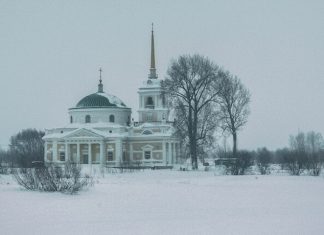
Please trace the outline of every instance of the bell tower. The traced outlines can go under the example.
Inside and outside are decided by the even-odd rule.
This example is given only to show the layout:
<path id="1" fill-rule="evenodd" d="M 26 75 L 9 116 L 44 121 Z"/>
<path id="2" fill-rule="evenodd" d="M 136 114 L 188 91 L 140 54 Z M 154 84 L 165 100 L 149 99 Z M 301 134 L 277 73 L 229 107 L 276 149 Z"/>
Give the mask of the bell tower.
<path id="1" fill-rule="evenodd" d="M 153 26 L 152 22 L 151 41 L 151 53 L 150 68 L 150 72 L 148 76 L 148 79 L 144 81 L 142 86 L 138 89 L 139 99 L 139 111 L 138 109 L 139 117 L 139 122 L 164 122 L 168 121 L 168 117 L 169 111 L 167 107 L 166 108 L 164 93 L 161 85 L 163 81 L 159 79 L 156 72 L 155 61 L 154 33 Z"/>

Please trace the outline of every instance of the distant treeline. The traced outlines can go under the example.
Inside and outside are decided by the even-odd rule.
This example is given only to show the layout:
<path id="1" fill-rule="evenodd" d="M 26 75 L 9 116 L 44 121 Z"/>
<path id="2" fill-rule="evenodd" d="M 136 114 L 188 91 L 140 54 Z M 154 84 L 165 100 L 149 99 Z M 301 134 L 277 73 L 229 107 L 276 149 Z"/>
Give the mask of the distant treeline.
<path id="1" fill-rule="evenodd" d="M 223 164 L 225 164 L 228 170 L 228 173 L 236 175 L 240 174 L 244 174 L 249 167 L 256 165 L 261 174 L 271 174 L 270 167 L 274 164 L 280 165 L 281 169 L 285 170 L 292 175 L 299 175 L 303 173 L 315 176 L 320 175 L 324 161 L 324 143 L 322 134 L 312 131 L 306 133 L 300 132 L 296 135 L 290 136 L 289 147 L 284 148 L 273 151 L 268 150 L 266 147 L 260 148 L 255 151 L 248 151 L 244 150 L 238 152 L 237 158 L 233 159 L 231 152 L 227 152 L 221 149 L 217 152 L 216 156 L 221 159 Z"/>

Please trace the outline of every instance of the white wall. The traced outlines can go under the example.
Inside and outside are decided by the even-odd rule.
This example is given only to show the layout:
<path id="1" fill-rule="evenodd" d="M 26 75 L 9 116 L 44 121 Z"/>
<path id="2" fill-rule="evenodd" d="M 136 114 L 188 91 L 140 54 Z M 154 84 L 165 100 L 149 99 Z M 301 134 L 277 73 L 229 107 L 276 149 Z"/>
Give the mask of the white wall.
<path id="1" fill-rule="evenodd" d="M 127 108 L 99 108 L 97 109 L 70 109 L 69 112 L 69 116 L 73 116 L 73 123 L 85 123 L 85 119 L 86 115 L 90 115 L 91 119 L 91 123 L 105 122 L 109 122 L 109 118 L 110 114 L 115 116 L 115 121 L 114 123 L 122 125 L 126 125 L 129 120 L 131 120 L 131 109 Z"/>

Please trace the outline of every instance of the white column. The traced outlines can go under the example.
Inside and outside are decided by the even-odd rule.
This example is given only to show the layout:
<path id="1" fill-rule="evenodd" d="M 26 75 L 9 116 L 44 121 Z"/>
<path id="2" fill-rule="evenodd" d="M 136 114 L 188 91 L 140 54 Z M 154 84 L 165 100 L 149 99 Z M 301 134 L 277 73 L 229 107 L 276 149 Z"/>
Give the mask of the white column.
<path id="1" fill-rule="evenodd" d="M 141 108 L 145 108 L 145 103 L 144 96 L 141 95 Z"/>
<path id="2" fill-rule="evenodd" d="M 176 146 L 176 154 L 175 163 L 177 163 L 180 155 L 179 153 L 180 151 L 179 147 L 180 149 L 180 145 L 177 141 Z"/>
<path id="3" fill-rule="evenodd" d="M 104 141 L 101 141 L 100 146 L 100 164 L 103 165 L 105 164 L 105 156 L 104 145 Z"/>
<path id="4" fill-rule="evenodd" d="M 76 160 L 79 165 L 81 163 L 80 158 L 80 143 L 77 143 L 77 159 Z"/>
<path id="5" fill-rule="evenodd" d="M 129 154 L 130 162 L 133 162 L 133 147 L 132 143 L 128 143 L 130 144 L 129 148 L 130 150 L 130 154 L 129 152 L 130 156 Z"/>
<path id="6" fill-rule="evenodd" d="M 154 108 L 156 109 L 158 106 L 158 99 L 156 95 L 154 97 Z"/>
<path id="7" fill-rule="evenodd" d="M 88 143 L 88 165 L 89 163 L 91 167 L 92 164 L 92 160 L 91 151 L 91 143 Z"/>
<path id="8" fill-rule="evenodd" d="M 167 160 L 166 147 L 166 143 L 164 140 L 162 143 L 162 149 L 163 161 L 166 166 L 167 164 Z"/>
<path id="9" fill-rule="evenodd" d="M 69 150 L 68 146 L 70 146 L 66 143 L 68 142 L 65 142 L 65 161 L 68 162 L 69 160 Z"/>
<path id="10" fill-rule="evenodd" d="M 171 147 L 171 142 L 169 142 L 168 147 L 168 164 L 169 164 L 173 163 L 171 161 L 172 158 L 171 153 L 172 155 L 171 149 L 172 145 Z"/>
<path id="11" fill-rule="evenodd" d="M 92 175 L 92 153 L 91 148 L 92 150 L 91 145 L 91 143 L 92 142 L 88 143 L 88 164 L 90 168 L 90 175 Z"/>
<path id="12" fill-rule="evenodd" d="M 44 162 L 45 164 L 48 160 L 47 159 L 47 150 L 48 152 L 47 145 L 49 143 L 45 142 L 44 149 Z"/>
<path id="13" fill-rule="evenodd" d="M 57 152 L 58 154 L 57 147 L 57 141 L 53 141 L 53 162 L 56 162 L 57 160 Z"/>
<path id="14" fill-rule="evenodd" d="M 120 165 L 122 162 L 122 144 L 121 140 L 117 140 L 115 143 L 115 146 L 116 150 L 115 148 L 116 155 L 116 159 L 117 165 Z"/>
<path id="15" fill-rule="evenodd" d="M 176 163 L 175 162 L 176 156 L 176 145 L 177 144 L 173 143 L 173 149 L 172 160 L 172 164 Z"/>

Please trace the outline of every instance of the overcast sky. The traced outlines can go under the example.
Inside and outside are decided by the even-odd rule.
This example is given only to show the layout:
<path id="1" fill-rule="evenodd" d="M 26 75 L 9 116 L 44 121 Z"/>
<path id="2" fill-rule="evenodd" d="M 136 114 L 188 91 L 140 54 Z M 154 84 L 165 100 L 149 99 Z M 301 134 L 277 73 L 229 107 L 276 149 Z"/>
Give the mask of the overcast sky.
<path id="1" fill-rule="evenodd" d="M 25 128 L 43 129 L 63 126 L 68 123 L 67 109 L 75 105 L 82 97 L 97 91 L 98 75 L 98 68 L 103 67 L 103 81 L 105 91 L 119 97 L 131 108 L 135 119 L 138 105 L 137 89 L 149 73 L 150 39 L 151 21 L 155 26 L 156 63 L 159 77 L 164 78 L 171 59 L 183 54 L 201 54 L 238 76 L 249 89 L 252 95 L 251 112 L 248 123 L 239 134 L 239 148 L 253 149 L 259 147 L 266 146 L 271 149 L 287 146 L 289 135 L 302 131 L 313 130 L 324 133 L 324 1 L 256 1 L 250 0 L 242 1 L 150 1 L 30 1 L 0 0 L 0 137 L 1 146 L 6 147 L 10 136 Z"/>

